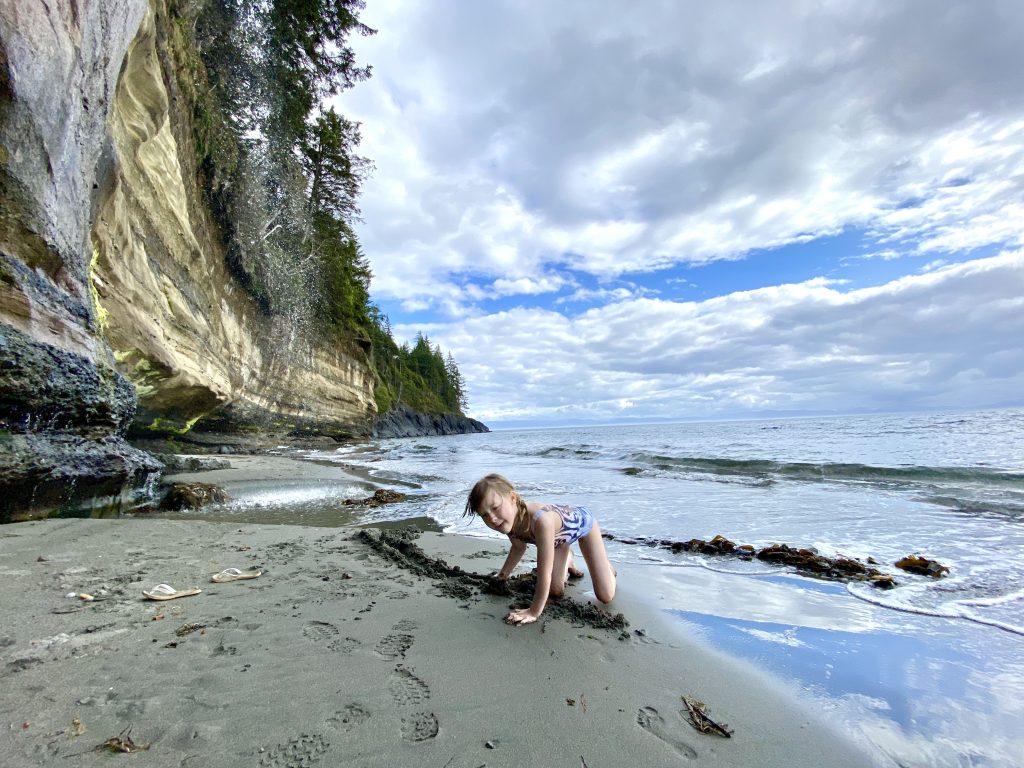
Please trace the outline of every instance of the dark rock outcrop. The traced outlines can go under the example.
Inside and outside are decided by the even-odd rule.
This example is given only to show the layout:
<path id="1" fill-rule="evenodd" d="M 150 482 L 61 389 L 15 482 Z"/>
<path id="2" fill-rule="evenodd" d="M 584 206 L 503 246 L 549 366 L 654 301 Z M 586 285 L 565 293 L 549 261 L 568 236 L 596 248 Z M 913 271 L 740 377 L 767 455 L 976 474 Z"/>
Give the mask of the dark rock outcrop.
<path id="1" fill-rule="evenodd" d="M 153 453 L 154 457 L 164 465 L 164 474 L 172 474 L 190 472 L 201 472 L 224 469 L 228 469 L 232 466 L 228 460 L 197 456 L 190 456 L 162 453 Z"/>
<path id="2" fill-rule="evenodd" d="M 110 366 L 58 347 L 33 340 L 12 327 L 0 324 L 0 523 L 53 515 L 78 516 L 114 514 L 147 501 L 149 485 L 160 469 L 159 461 L 125 443 L 124 434 L 136 410 L 135 390 L 128 381 Z"/>
<path id="3" fill-rule="evenodd" d="M 33 341 L 16 329 L 0 324 L 0 428 L 17 432 L 68 432 L 97 437 L 124 432 L 135 414 L 136 400 L 134 388 L 119 372 L 74 353 L 43 343 Z"/>
<path id="4" fill-rule="evenodd" d="M 116 435 L 95 439 L 69 433 L 40 435 L 0 432 L 0 522 L 14 522 L 53 515 L 75 517 L 101 516 L 135 508 L 149 501 L 151 484 L 155 482 L 160 464 L 148 454 L 133 448 Z"/>
<path id="5" fill-rule="evenodd" d="M 489 432 L 488 427 L 477 420 L 457 414 L 425 414 L 415 412 L 405 406 L 398 406 L 379 416 L 373 428 L 373 438 L 398 438 L 431 435 L 446 435 Z"/>

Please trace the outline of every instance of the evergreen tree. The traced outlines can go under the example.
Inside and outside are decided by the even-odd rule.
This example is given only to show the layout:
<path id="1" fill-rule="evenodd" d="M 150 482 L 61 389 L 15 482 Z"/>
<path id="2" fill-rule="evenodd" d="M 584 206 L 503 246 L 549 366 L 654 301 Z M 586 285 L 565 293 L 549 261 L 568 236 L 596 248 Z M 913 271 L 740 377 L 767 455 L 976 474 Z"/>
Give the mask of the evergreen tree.
<path id="1" fill-rule="evenodd" d="M 327 98 L 370 76 L 371 67 L 356 67 L 354 53 L 346 43 L 350 34 L 371 35 L 376 32 L 358 20 L 358 15 L 365 7 L 363 0 L 270 0 L 268 12 L 268 31 L 269 61 L 279 93 L 279 120 L 282 131 L 287 135 L 298 138 L 305 134 L 308 116 Z"/>
<path id="2" fill-rule="evenodd" d="M 310 182 L 309 207 L 313 215 L 326 215 L 351 226 L 358 213 L 357 200 L 361 184 L 365 179 L 371 167 L 369 161 L 357 155 L 355 149 L 361 139 L 358 125 L 337 114 L 335 109 L 331 108 L 316 119 L 301 143 L 303 166 Z"/>
<path id="3" fill-rule="evenodd" d="M 445 360 L 446 374 L 454 393 L 454 399 L 455 406 L 458 411 L 463 411 L 467 406 L 467 400 L 465 390 L 465 383 L 454 358 L 449 351 Z"/>

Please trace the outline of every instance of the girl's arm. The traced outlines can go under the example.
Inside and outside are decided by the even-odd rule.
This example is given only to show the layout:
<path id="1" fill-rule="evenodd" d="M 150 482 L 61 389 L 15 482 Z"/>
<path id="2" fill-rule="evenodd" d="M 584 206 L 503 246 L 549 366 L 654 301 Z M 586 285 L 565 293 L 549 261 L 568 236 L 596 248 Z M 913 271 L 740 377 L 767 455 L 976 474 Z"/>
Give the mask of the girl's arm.
<path id="1" fill-rule="evenodd" d="M 532 604 L 526 609 L 513 610 L 505 618 L 506 623 L 515 624 L 527 624 L 537 621 L 545 608 L 551 586 L 554 556 L 554 538 L 560 526 L 560 518 L 557 512 L 551 511 L 543 514 L 534 521 L 533 530 L 537 551 L 537 567 L 535 595 Z"/>
<path id="2" fill-rule="evenodd" d="M 500 579 L 508 579 L 525 552 L 527 547 L 526 542 L 520 539 L 509 536 L 511 547 L 507 557 L 503 565 L 496 576 Z"/>

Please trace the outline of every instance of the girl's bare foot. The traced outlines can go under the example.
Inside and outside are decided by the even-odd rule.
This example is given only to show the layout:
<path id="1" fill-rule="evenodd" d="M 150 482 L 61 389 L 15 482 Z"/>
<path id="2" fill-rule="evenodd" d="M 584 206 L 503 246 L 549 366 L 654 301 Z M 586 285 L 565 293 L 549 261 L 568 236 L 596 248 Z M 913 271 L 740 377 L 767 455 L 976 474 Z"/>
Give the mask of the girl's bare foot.
<path id="1" fill-rule="evenodd" d="M 575 566 L 575 558 L 570 550 L 567 569 L 567 575 L 569 579 L 578 579 L 584 577 L 584 572 Z"/>

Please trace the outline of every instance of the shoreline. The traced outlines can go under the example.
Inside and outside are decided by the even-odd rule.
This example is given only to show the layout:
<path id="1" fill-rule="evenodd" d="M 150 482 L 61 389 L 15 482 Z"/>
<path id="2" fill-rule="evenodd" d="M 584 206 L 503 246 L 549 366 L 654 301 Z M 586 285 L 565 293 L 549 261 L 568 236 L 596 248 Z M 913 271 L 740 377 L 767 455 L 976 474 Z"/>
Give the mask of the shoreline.
<path id="1" fill-rule="evenodd" d="M 3 692 L 0 707 L 7 722 L 0 743 L 9 765 L 64 765 L 63 757 L 88 750 L 132 725 L 132 739 L 151 746 L 138 758 L 158 767 L 202 762 L 217 766 L 314 764 L 476 766 L 629 764 L 678 765 L 698 756 L 703 765 L 868 765 L 873 761 L 776 685 L 695 640 L 683 641 L 625 586 L 610 608 L 631 622 L 627 632 L 597 629 L 548 614 L 536 626 L 509 627 L 500 622 L 510 599 L 445 590 L 440 581 L 384 559 L 353 535 L 357 529 L 123 518 L 110 520 L 46 520 L 6 527 L 0 539 L 6 593 L 0 609 Z M 505 551 L 493 542 L 456 534 L 426 533 L 416 541 L 428 553 L 468 572 L 489 573 L 499 567 Z M 683 694 L 706 702 L 709 716 L 736 729 L 731 740 L 700 734 L 681 715 Z M 202 594 L 164 602 L 143 601 L 141 591 L 158 583 L 201 588 Z M 258 579 L 214 585 L 209 576 L 225 567 L 265 567 Z M 100 751 L 88 751 L 76 758 L 87 766 L 105 758 Z M 568 591 L 579 599 L 590 587 L 586 578 Z M 65 597 L 73 591 L 97 595 L 93 603 Z M 194 623 L 206 627 L 178 635 Z"/>
<path id="2" fill-rule="evenodd" d="M 736 670 L 733 684 L 754 675 L 806 711 L 867 754 L 864 765 L 947 765 L 975 754 L 992 765 L 1017 765 L 1021 686 L 1012 655 L 1000 638 L 975 625 L 939 617 L 901 613 L 841 585 L 803 577 L 784 568 L 710 563 L 701 558 L 680 561 L 668 552 L 608 545 L 621 575 L 619 604 L 627 605 L 630 618 L 646 606 L 668 644 L 699 645 Z M 462 509 L 461 482 L 447 472 L 439 479 L 429 460 L 375 461 L 378 453 L 388 454 L 377 446 L 355 455 L 361 481 L 387 486 L 424 483 L 399 506 L 367 510 L 339 506 L 334 489 L 312 481 L 307 490 L 320 501 L 290 495 L 279 508 L 263 505 L 264 492 L 254 491 L 252 483 L 273 489 L 313 463 L 329 484 L 354 481 L 347 457 L 337 464 L 291 454 L 231 458 L 248 469 L 247 484 L 224 480 L 230 491 L 237 490 L 236 502 L 187 515 L 193 519 L 337 526 L 342 523 L 381 526 L 399 516 L 398 526 L 443 516 L 448 533 L 467 536 L 481 545 L 507 550 L 506 540 L 448 514 L 452 508 Z M 222 472 L 193 474 L 192 479 L 217 481 Z M 479 474 L 481 466 L 454 471 L 463 476 Z M 924 666 L 940 672 L 922 677 L 916 672 Z M 589 591 L 589 578 L 573 590 Z M 529 568 L 530 552 L 519 568 Z M 187 519 L 180 512 L 170 519 Z"/>

